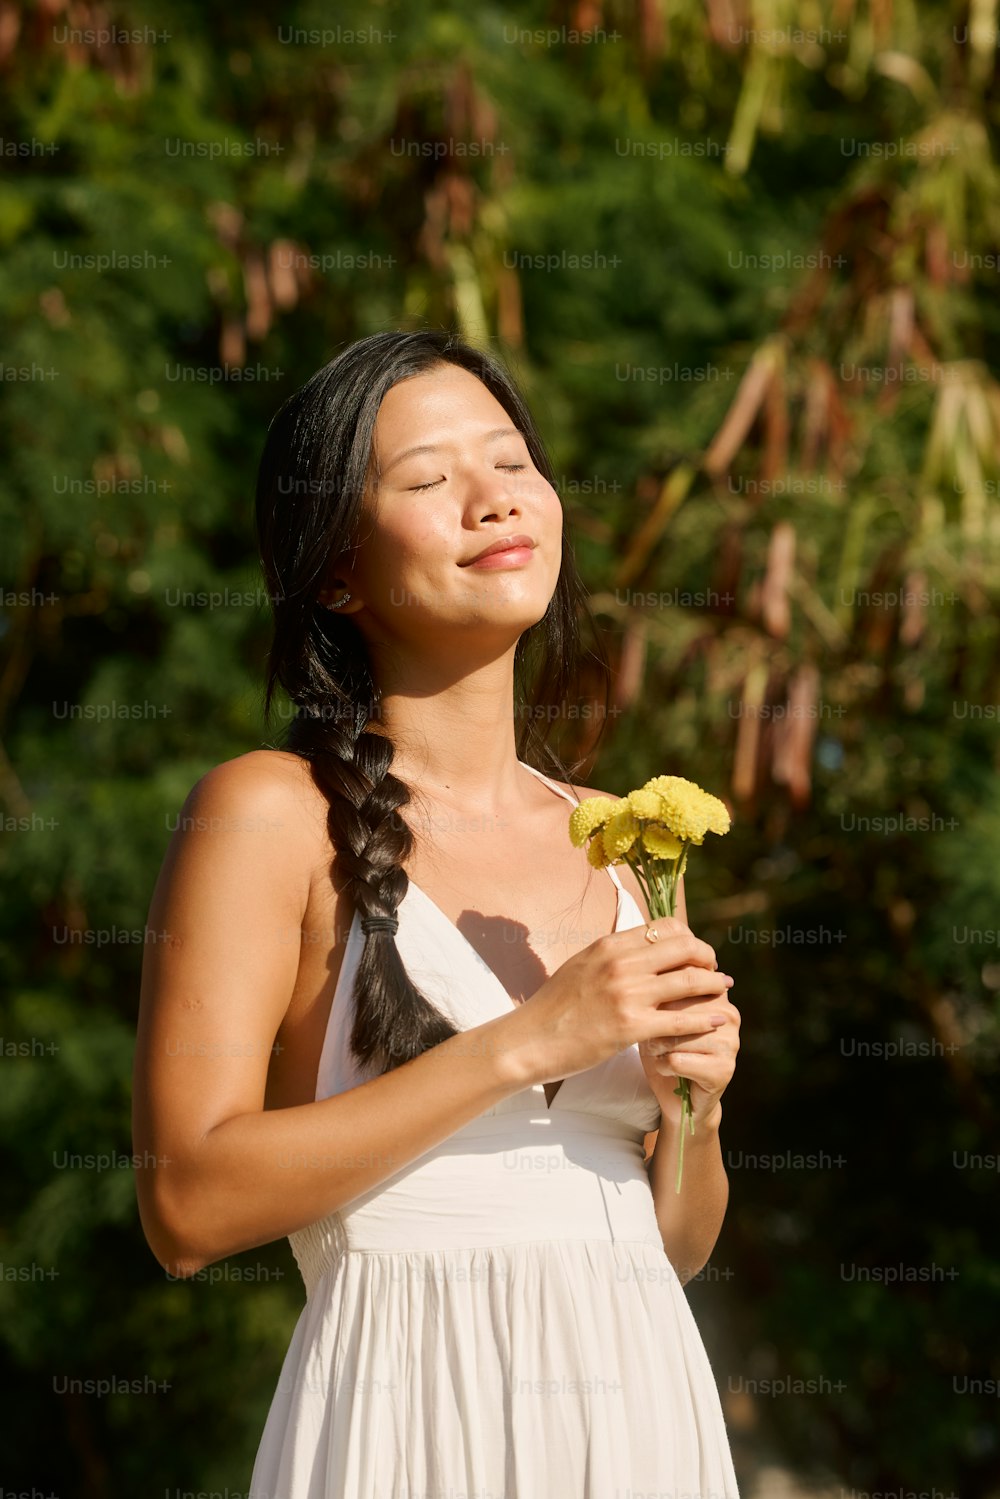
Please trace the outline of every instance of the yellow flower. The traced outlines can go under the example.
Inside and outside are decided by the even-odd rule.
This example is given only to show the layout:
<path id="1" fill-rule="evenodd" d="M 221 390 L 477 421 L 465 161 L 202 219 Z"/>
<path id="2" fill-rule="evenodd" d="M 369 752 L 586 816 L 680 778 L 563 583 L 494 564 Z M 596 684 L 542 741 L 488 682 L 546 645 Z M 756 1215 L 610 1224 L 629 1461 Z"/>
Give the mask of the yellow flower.
<path id="1" fill-rule="evenodd" d="M 595 831 L 587 850 L 587 860 L 593 867 L 601 869 L 613 862 L 604 849 L 603 836 L 602 831 Z"/>
<path id="2" fill-rule="evenodd" d="M 639 817 L 645 820 L 659 820 L 662 812 L 662 804 L 659 795 L 654 791 L 642 789 L 630 792 L 626 799 L 633 812 Z"/>
<path id="3" fill-rule="evenodd" d="M 730 827 L 729 813 L 722 801 L 703 790 L 692 782 L 679 777 L 661 776 L 652 779 L 641 789 L 658 793 L 662 806 L 659 819 L 678 839 L 701 845 L 708 830 L 721 835 L 728 832 Z"/>
<path id="4" fill-rule="evenodd" d="M 663 827 L 654 824 L 644 827 L 642 834 L 642 842 L 645 848 L 654 858 L 668 860 L 675 860 L 682 854 L 682 844 L 673 834 Z"/>
<path id="5" fill-rule="evenodd" d="M 582 800 L 570 815 L 569 824 L 569 834 L 572 844 L 577 847 L 582 846 L 595 830 L 601 827 L 620 805 L 618 801 L 605 797 L 593 797 Z"/>
<path id="6" fill-rule="evenodd" d="M 602 838 L 605 851 L 614 859 L 618 859 L 632 847 L 639 835 L 640 829 L 639 820 L 628 805 L 624 804 L 621 809 L 609 817 L 602 830 Z"/>

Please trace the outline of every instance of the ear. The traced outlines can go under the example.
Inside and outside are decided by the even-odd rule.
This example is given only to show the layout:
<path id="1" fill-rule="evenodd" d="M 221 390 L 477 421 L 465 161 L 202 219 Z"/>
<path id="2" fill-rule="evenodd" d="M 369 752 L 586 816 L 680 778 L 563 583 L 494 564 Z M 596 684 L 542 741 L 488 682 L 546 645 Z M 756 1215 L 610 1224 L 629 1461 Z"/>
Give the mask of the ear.
<path id="1" fill-rule="evenodd" d="M 351 591 L 353 600 L 353 590 L 349 589 L 347 581 L 339 575 L 331 578 L 329 582 L 323 585 L 317 596 L 319 603 L 325 607 L 329 607 L 347 591 Z"/>
<path id="2" fill-rule="evenodd" d="M 363 607 L 363 600 L 358 596 L 355 577 L 350 570 L 342 566 L 331 571 L 317 596 L 318 602 L 325 607 L 329 608 L 343 598 L 346 592 L 350 594 L 350 599 L 332 612 L 342 614 L 354 613 Z"/>

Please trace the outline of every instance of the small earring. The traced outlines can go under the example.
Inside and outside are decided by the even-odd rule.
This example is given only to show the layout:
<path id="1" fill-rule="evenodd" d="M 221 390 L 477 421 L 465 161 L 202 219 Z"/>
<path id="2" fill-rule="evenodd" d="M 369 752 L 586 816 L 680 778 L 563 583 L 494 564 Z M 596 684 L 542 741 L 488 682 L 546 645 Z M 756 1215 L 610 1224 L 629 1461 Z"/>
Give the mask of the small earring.
<path id="1" fill-rule="evenodd" d="M 345 592 L 341 599 L 333 603 L 328 604 L 326 607 L 331 610 L 337 610 L 350 600 L 351 596 L 350 592 Z"/>

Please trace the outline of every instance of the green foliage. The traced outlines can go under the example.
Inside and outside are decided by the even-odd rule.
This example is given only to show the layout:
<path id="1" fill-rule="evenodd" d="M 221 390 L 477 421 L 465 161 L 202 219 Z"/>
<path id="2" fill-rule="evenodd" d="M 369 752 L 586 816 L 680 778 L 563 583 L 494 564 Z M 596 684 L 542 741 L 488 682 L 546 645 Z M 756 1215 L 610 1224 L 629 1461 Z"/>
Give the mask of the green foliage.
<path id="1" fill-rule="evenodd" d="M 169 1283 L 141 1237 L 130 1167 L 130 1072 L 145 910 L 172 825 L 191 783 L 215 763 L 273 740 L 259 713 L 267 621 L 253 551 L 251 501 L 256 454 L 278 403 L 347 341 L 379 328 L 442 322 L 503 349 L 525 386 L 549 444 L 586 578 L 618 668 L 616 710 L 595 776 L 609 790 L 674 771 L 731 800 L 734 831 L 687 879 L 690 920 L 736 977 L 744 1040 L 722 1130 L 730 1157 L 815 1156 L 815 1168 L 732 1165 L 730 1211 L 713 1260 L 733 1277 L 690 1288 L 717 1370 L 745 1490 L 764 1456 L 855 1489 L 998 1493 L 996 1316 L 995 1171 L 955 1163 L 1000 1159 L 996 1098 L 998 959 L 1000 478 L 996 6 L 962 7 L 757 4 L 752 24 L 716 1 L 592 7 L 605 39 L 547 43 L 515 32 L 581 24 L 582 6 L 435 7 L 420 3 L 285 9 L 122 6 L 111 24 L 170 35 L 133 44 L 60 41 L 69 11 L 10 6 L 0 49 L 0 238 L 3 597 L 0 612 L 4 906 L 0 938 L 7 983 L 0 1106 L 7 1132 L 0 1309 L 12 1436 L 5 1450 L 8 1487 L 96 1497 L 160 1488 L 242 1490 L 302 1292 L 285 1243 L 227 1262 L 228 1279 Z M 167 1388 L 103 1398 L 60 1391 L 60 1379 L 142 1378 Z M 738 1379 L 826 1379 L 816 1395 L 735 1394 Z M 942 1272 L 885 1285 L 888 1266 Z M 336 41 L 287 40 L 297 31 L 333 29 Z M 106 1168 L 59 1164 L 72 1157 L 112 1157 Z"/>

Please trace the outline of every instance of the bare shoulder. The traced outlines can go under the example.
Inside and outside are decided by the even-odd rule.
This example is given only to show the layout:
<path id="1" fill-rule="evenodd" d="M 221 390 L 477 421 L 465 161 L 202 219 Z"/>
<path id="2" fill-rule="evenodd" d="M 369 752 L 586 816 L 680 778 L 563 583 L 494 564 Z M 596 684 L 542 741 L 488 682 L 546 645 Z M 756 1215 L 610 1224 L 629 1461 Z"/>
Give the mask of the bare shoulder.
<path id="1" fill-rule="evenodd" d="M 283 750 L 255 750 L 221 763 L 210 770 L 195 783 L 185 803 L 185 809 L 233 817 L 233 831 L 242 826 L 251 832 L 257 818 L 261 832 L 287 825 L 307 827 L 325 821 L 325 803 L 312 778 L 309 764 L 299 755 Z"/>
<path id="2" fill-rule="evenodd" d="M 313 781 L 308 762 L 292 752 L 257 749 L 221 763 L 204 774 L 189 791 L 178 821 L 177 837 L 192 850 L 213 845 L 215 856 L 244 861 L 247 877 L 268 868 L 271 875 L 307 892 L 318 864 L 324 863 L 328 849 L 325 800 Z"/>

